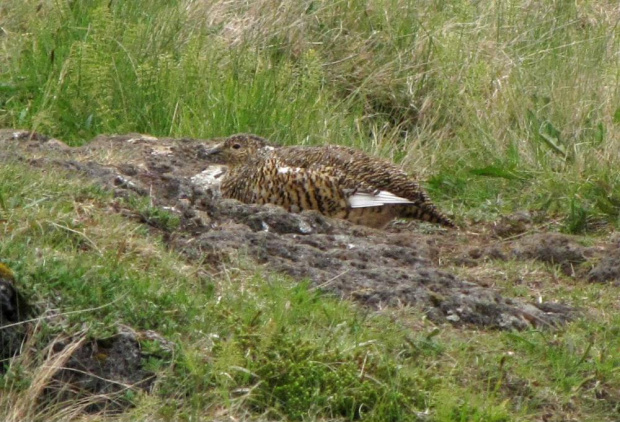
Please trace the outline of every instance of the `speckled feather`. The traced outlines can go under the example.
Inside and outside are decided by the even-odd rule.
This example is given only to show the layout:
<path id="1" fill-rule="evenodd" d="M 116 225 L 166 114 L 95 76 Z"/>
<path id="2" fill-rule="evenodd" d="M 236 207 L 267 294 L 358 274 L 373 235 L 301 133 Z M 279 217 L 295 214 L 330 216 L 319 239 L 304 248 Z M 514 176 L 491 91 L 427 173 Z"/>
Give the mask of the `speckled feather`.
<path id="1" fill-rule="evenodd" d="M 456 227 L 452 221 L 436 209 L 423 189 L 403 171 L 393 164 L 351 148 L 340 146 L 308 147 L 276 147 L 268 145 L 265 139 L 252 135 L 241 134 L 230 136 L 208 153 L 213 161 L 229 165 L 229 172 L 221 186 L 223 196 L 236 199 L 246 203 L 275 204 L 293 212 L 311 209 L 326 215 L 373 227 L 382 227 L 395 218 L 413 218 L 440 224 L 449 227 Z"/>

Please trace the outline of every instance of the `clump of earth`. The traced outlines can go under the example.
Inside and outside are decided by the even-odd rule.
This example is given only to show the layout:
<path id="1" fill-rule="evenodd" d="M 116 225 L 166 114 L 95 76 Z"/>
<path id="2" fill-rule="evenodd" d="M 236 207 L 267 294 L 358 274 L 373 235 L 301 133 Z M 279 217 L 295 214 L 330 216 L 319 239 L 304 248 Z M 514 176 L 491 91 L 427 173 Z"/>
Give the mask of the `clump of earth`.
<path id="1" fill-rule="evenodd" d="M 505 218 L 491 226 L 450 230 L 422 223 L 396 221 L 384 230 L 372 229 L 325 217 L 315 212 L 289 213 L 280 207 L 251 205 L 221 198 L 217 186 L 226 169 L 209 162 L 206 152 L 212 145 L 208 140 L 158 138 L 137 134 L 98 137 L 85 146 L 73 148 L 58 140 L 34 133 L 12 130 L 0 130 L 0 161 L 21 160 L 36 168 L 58 167 L 90 179 L 113 191 L 117 197 L 149 196 L 154 204 L 179 215 L 181 226 L 172 231 L 145 219 L 145 223 L 161 231 L 169 246 L 179 251 L 188 261 L 199 262 L 215 272 L 239 253 L 249 257 L 267 270 L 285 274 L 296 280 L 309 280 L 314 287 L 373 309 L 412 307 L 422 310 L 429 319 L 439 324 L 446 323 L 496 329 L 524 329 L 530 327 L 555 327 L 571 319 L 577 311 L 566 304 L 508 297 L 479 275 L 478 267 L 508 260 L 539 261 L 557 267 L 564 273 L 587 282 L 612 282 L 620 280 L 620 260 L 614 242 L 594 247 L 583 246 L 577 237 L 554 233 L 530 233 L 536 217 L 525 213 Z M 149 374 L 142 374 L 134 342 L 129 337 L 102 344 L 94 343 L 74 355 L 73 364 L 85 372 L 94 372 L 86 358 L 94 348 L 106 347 L 115 354 L 120 346 L 131 357 L 125 366 L 141 377 L 128 379 L 134 383 L 139 378 L 148 389 Z M 103 391 L 104 387 L 88 385 L 88 390 Z M 115 212 L 123 213 L 120 205 Z"/>
<path id="2" fill-rule="evenodd" d="M 66 360 L 46 387 L 40 400 L 42 406 L 48 406 L 52 403 L 76 402 L 83 403 L 82 410 L 86 413 L 97 413 L 105 409 L 106 413 L 119 413 L 132 404 L 127 395 L 128 391 L 141 391 L 150 392 L 156 378 L 154 373 L 144 369 L 144 362 L 151 357 L 163 358 L 175 347 L 153 331 L 135 332 L 130 327 L 120 326 L 117 334 L 107 338 L 97 339 L 89 339 L 84 336 L 80 338 L 54 342 L 51 347 L 55 356 L 60 356 L 67 351 Z M 154 354 L 145 352 L 139 342 L 146 339 L 157 343 L 160 350 Z"/>

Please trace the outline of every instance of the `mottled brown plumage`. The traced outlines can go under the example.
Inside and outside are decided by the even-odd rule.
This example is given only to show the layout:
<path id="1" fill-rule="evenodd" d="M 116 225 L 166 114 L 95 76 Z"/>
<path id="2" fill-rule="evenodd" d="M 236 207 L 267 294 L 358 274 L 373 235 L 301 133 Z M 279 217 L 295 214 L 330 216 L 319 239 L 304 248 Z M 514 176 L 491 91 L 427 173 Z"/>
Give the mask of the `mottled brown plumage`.
<path id="1" fill-rule="evenodd" d="M 265 139 L 254 135 L 241 134 L 230 136 L 207 153 L 213 161 L 229 165 L 229 172 L 221 186 L 223 196 L 249 203 L 279 205 L 292 212 L 313 209 L 326 215 L 373 227 L 382 227 L 395 218 L 413 218 L 440 224 L 449 227 L 456 227 L 452 221 L 436 209 L 423 189 L 403 171 L 393 164 L 351 148 L 340 146 L 308 147 L 299 146 L 289 147 L 270 146 Z"/>

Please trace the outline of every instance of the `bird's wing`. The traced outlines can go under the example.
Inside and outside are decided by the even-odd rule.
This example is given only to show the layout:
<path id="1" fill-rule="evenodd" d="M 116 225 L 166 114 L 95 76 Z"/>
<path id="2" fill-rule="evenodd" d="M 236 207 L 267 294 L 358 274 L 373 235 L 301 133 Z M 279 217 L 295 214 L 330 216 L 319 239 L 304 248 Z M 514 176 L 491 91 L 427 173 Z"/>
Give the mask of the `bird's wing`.
<path id="1" fill-rule="evenodd" d="M 319 170 L 323 167 L 328 166 L 341 168 L 351 160 L 355 158 L 354 154 L 355 150 L 345 147 L 331 145 L 324 147 L 311 147 L 295 146 L 277 149 L 277 154 L 278 160 L 282 163 L 293 167 L 308 168 Z"/>
<path id="2" fill-rule="evenodd" d="M 349 207 L 354 208 L 378 207 L 390 204 L 413 204 L 414 202 L 406 198 L 401 197 L 387 190 L 377 189 L 363 181 L 354 177 L 348 172 L 344 172 L 338 167 L 331 166 L 315 165 L 309 168 L 291 167 L 286 166 L 282 165 L 278 169 L 278 174 L 291 174 L 302 175 L 316 181 L 325 186 L 330 186 L 335 190 L 340 192 L 338 196 L 345 198 Z"/>
<path id="3" fill-rule="evenodd" d="M 362 208 L 383 206 L 389 204 L 411 204 L 414 202 L 404 198 L 400 197 L 390 192 L 386 191 L 364 192 L 366 191 L 357 191 L 350 196 L 349 195 L 348 201 L 351 208 Z"/>
<path id="4" fill-rule="evenodd" d="M 315 195 L 324 197 L 341 198 L 352 208 L 378 207 L 390 204 L 411 204 L 415 202 L 385 190 L 377 189 L 361 180 L 357 179 L 347 172 L 343 172 L 339 167 L 321 165 L 316 163 L 310 167 L 300 167 L 289 165 L 290 161 L 274 160 L 274 163 L 277 167 L 275 178 L 279 179 L 280 186 L 290 186 L 297 181 L 306 181 L 305 187 L 314 191 Z"/>

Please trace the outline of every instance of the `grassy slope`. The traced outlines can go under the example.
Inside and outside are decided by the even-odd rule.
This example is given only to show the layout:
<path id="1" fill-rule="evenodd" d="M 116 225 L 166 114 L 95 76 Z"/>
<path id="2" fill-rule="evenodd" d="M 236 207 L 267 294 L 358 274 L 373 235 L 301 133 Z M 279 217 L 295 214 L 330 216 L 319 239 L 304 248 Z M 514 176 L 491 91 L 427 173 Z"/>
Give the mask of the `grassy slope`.
<path id="1" fill-rule="evenodd" d="M 560 220 L 565 231 L 583 231 L 602 221 L 616 226 L 620 203 L 617 156 L 620 119 L 618 12 L 615 2 L 458 2 L 377 0 L 366 2 L 179 2 L 39 1 L 7 0 L 0 5 L 0 126 L 30 128 L 79 145 L 99 133 L 138 131 L 159 135 L 207 137 L 237 132 L 254 132 L 284 143 L 340 143 L 354 145 L 394 159 L 426 180 L 435 199 L 463 219 L 492 219 L 511 210 L 541 210 Z M 104 335 L 119 321 L 141 329 L 155 329 L 180 345 L 169 359 L 151 362 L 162 377 L 155 396 L 133 398 L 138 406 L 126 418 L 191 419 L 222 416 L 325 419 L 357 416 L 360 402 L 373 404 L 360 410 L 370 420 L 402 420 L 429 409 L 434 421 L 549 420 L 616 420 L 620 398 L 618 347 L 618 317 L 605 311 L 615 294 L 612 287 L 582 286 L 558 294 L 586 307 L 598 301 L 593 317 L 556 334 L 465 332 L 444 327 L 438 332 L 414 312 L 405 311 L 395 319 L 366 314 L 284 280 L 253 272 L 242 262 L 231 263 L 225 274 L 210 277 L 167 251 L 141 227 L 106 211 L 113 198 L 84 183 L 59 181 L 14 165 L 0 167 L 0 257 L 12 266 L 35 299 L 58 297 L 57 309 L 66 314 L 68 331 L 80 332 L 85 322 L 91 335 Z M 57 409 L 36 410 L 28 396 L 47 380 L 36 378 L 44 357 L 24 357 L 5 378 L 0 414 L 49 420 Z M 55 328 L 42 326 L 33 341 L 50 342 Z M 297 375 L 283 380 L 281 372 Z"/>

